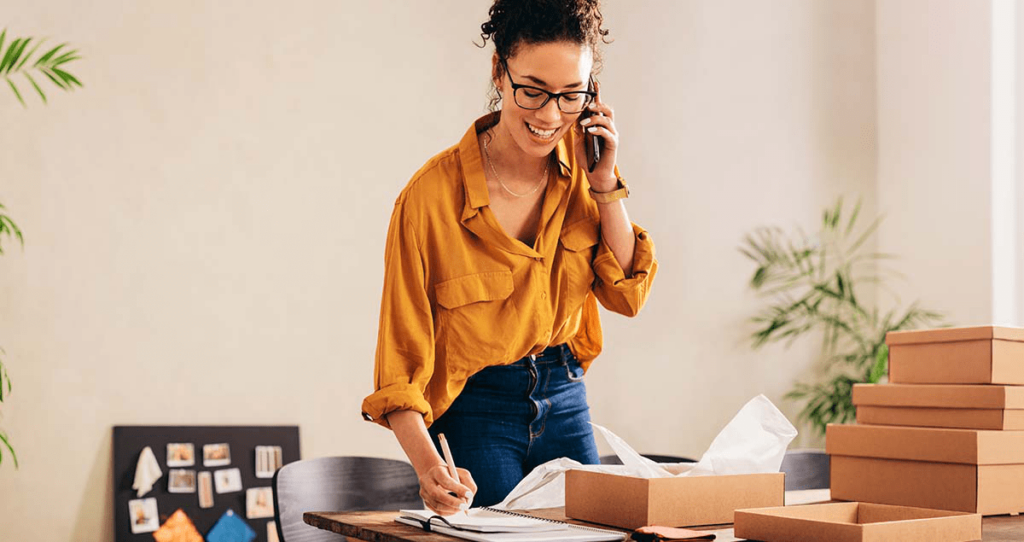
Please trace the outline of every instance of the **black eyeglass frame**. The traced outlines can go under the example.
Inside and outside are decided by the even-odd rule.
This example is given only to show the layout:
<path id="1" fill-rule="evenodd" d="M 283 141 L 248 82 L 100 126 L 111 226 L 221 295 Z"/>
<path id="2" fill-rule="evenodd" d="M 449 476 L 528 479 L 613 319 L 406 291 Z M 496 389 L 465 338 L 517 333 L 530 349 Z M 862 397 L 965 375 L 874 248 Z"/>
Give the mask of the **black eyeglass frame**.
<path id="1" fill-rule="evenodd" d="M 512 78 L 505 59 L 501 59 L 501 63 L 509 79 L 513 92 L 513 100 L 519 108 L 530 110 L 537 110 L 541 109 L 554 98 L 559 111 L 566 114 L 578 114 L 584 112 L 587 106 L 595 100 L 597 95 L 596 92 L 587 90 L 571 91 L 560 93 L 553 93 L 541 88 L 528 85 L 523 85 L 515 83 Z M 547 95 L 544 101 L 537 107 L 526 107 L 520 104 L 515 96 L 516 92 L 520 89 L 527 89 L 539 92 Z M 589 101 L 583 105 L 580 111 L 568 112 L 561 107 L 560 99 L 565 95 L 582 94 L 589 97 Z M 593 76 L 589 76 L 590 87 L 594 88 L 594 81 Z"/>

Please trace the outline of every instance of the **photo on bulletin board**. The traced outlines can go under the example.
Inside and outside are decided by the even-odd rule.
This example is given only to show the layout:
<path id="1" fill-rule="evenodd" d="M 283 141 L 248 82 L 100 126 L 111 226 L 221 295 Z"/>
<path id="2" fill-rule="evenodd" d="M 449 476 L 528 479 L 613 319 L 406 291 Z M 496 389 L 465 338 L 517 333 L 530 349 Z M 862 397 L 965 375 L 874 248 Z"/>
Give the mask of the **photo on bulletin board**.
<path id="1" fill-rule="evenodd" d="M 185 469 L 170 469 L 168 475 L 168 493 L 194 493 L 196 490 L 196 471 Z"/>
<path id="2" fill-rule="evenodd" d="M 195 458 L 194 447 L 192 443 L 169 443 L 167 446 L 167 467 L 185 467 L 195 465 Z"/>
<path id="3" fill-rule="evenodd" d="M 212 473 L 205 471 L 198 474 L 198 496 L 200 508 L 205 509 L 212 508 L 214 505 L 213 490 Z"/>
<path id="4" fill-rule="evenodd" d="M 231 464 L 230 449 L 228 443 L 219 443 L 217 444 L 208 444 L 203 446 L 203 450 L 204 456 L 203 465 L 208 467 L 223 466 Z"/>
<path id="5" fill-rule="evenodd" d="M 133 534 L 148 533 L 156 531 L 159 527 L 159 520 L 157 502 L 155 498 L 147 498 L 145 499 L 137 499 L 129 501 L 128 505 L 129 509 L 129 516 L 131 519 L 131 530 Z"/>
<path id="6" fill-rule="evenodd" d="M 242 489 L 242 484 L 240 472 L 239 468 L 226 469 L 214 471 L 214 480 L 216 492 L 219 494 L 235 492 L 240 492 Z"/>
<path id="7" fill-rule="evenodd" d="M 246 518 L 251 519 L 270 518 L 274 517 L 273 498 L 272 487 L 261 487 L 259 488 L 251 488 L 246 490 L 246 499 L 247 503 L 246 510 Z"/>
<path id="8" fill-rule="evenodd" d="M 273 478 L 275 473 L 282 465 L 282 451 L 280 446 L 257 446 L 255 460 L 256 470 L 255 474 L 257 478 Z"/>

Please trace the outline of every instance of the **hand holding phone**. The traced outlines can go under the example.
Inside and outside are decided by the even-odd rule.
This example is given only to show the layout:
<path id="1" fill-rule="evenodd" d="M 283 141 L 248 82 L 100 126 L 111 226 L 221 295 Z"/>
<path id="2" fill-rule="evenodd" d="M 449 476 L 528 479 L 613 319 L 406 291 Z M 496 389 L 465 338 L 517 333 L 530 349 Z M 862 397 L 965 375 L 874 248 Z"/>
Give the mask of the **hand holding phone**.
<path id="1" fill-rule="evenodd" d="M 603 148 L 603 141 L 599 136 L 589 133 L 584 129 L 583 134 L 588 168 L 588 172 L 593 172 L 598 162 L 600 161 Z M 591 116 L 593 112 L 588 108 L 580 115 L 579 120 L 581 121 Z M 596 92 L 593 77 L 591 77 L 588 84 L 588 92 Z"/>

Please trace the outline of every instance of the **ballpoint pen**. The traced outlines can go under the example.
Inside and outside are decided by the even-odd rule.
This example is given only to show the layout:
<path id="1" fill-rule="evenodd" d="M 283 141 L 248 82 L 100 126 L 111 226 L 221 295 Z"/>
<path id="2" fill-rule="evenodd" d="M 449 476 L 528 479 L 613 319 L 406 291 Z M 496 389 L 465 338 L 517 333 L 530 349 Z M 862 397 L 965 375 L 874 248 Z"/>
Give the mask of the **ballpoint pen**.
<path id="1" fill-rule="evenodd" d="M 443 433 L 438 435 L 438 439 L 440 443 L 446 464 L 450 475 L 456 482 L 462 484 L 454 462 L 447 440 Z M 465 503 L 459 506 L 468 516 L 468 503 Z M 448 492 L 453 496 L 458 497 L 458 495 L 453 492 Z"/>

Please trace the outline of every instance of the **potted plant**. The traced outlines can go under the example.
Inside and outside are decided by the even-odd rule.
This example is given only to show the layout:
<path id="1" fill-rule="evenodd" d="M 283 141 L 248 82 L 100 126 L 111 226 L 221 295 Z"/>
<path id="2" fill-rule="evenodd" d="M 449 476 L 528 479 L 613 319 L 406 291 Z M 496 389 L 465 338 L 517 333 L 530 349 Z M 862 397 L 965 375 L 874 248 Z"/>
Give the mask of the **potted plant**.
<path id="1" fill-rule="evenodd" d="M 848 212 L 841 198 L 832 207 L 825 209 L 820 229 L 816 235 L 808 236 L 801 229 L 788 233 L 777 227 L 761 227 L 745 237 L 739 250 L 757 265 L 748 285 L 769 303 L 751 320 L 758 327 L 751 337 L 754 349 L 769 343 L 785 341 L 787 346 L 806 333 L 824 332 L 822 356 L 826 365 L 824 378 L 817 382 L 799 382 L 785 399 L 805 401 L 798 419 L 807 422 L 822 436 L 828 423 L 847 423 L 855 419 L 855 409 L 852 403 L 852 388 L 855 383 L 876 383 L 887 376 L 888 349 L 885 343 L 886 334 L 891 331 L 938 326 L 942 320 L 940 313 L 920 308 L 914 302 L 902 310 L 897 300 L 892 309 L 882 313 L 876 304 L 865 303 L 858 295 L 863 284 L 875 284 L 879 292 L 891 292 L 884 279 L 896 272 L 882 266 L 892 255 L 864 251 L 865 244 L 877 230 L 883 217 L 878 217 L 862 230 L 857 223 L 861 208 L 860 201 Z"/>
<path id="2" fill-rule="evenodd" d="M 45 104 L 48 99 L 36 79 L 44 77 L 63 90 L 69 91 L 83 86 L 76 77 L 66 71 L 66 64 L 80 58 L 77 50 L 68 48 L 67 44 L 63 43 L 48 49 L 33 60 L 34 56 L 46 40 L 31 37 L 14 39 L 6 43 L 7 33 L 5 28 L 0 34 L 0 74 L 22 106 L 28 107 L 17 84 L 30 83 Z M 3 243 L 5 236 L 8 241 L 15 240 L 23 247 L 24 243 L 22 232 L 10 217 L 4 205 L 0 202 L 0 256 L 3 252 Z M 11 380 L 3 359 L 5 352 L 0 347 L 0 405 L 8 398 L 12 390 Z M 17 456 L 6 432 L 0 428 L 0 463 L 2 463 L 5 448 L 9 453 L 16 469 L 18 465 Z"/>

